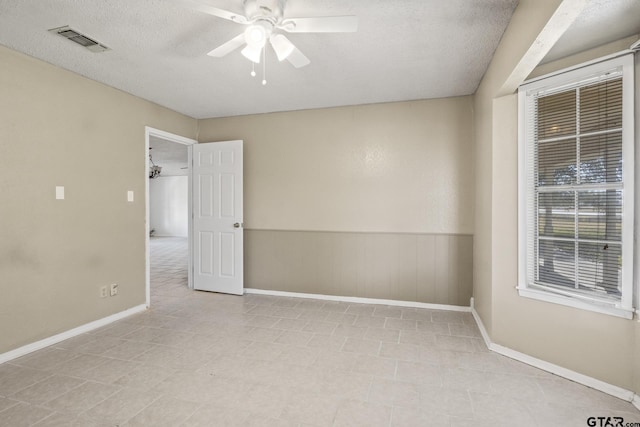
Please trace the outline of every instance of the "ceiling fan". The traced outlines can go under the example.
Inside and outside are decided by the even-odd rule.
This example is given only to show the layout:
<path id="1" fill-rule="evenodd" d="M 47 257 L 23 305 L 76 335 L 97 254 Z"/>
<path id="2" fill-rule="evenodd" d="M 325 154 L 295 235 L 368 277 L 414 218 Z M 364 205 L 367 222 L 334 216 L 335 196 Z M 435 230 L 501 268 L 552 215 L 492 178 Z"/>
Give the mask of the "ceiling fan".
<path id="1" fill-rule="evenodd" d="M 358 23 L 358 18 L 353 16 L 310 17 L 304 18 L 284 18 L 284 11 L 287 0 L 243 0 L 244 15 L 242 15 L 210 6 L 200 0 L 187 0 L 196 10 L 246 26 L 245 31 L 227 42 L 209 52 L 208 55 L 214 57 L 222 57 L 243 46 L 241 54 L 254 63 L 260 63 L 267 40 L 270 43 L 279 61 L 286 59 L 297 69 L 308 65 L 311 61 L 281 32 L 294 33 L 344 33 L 357 31 Z"/>

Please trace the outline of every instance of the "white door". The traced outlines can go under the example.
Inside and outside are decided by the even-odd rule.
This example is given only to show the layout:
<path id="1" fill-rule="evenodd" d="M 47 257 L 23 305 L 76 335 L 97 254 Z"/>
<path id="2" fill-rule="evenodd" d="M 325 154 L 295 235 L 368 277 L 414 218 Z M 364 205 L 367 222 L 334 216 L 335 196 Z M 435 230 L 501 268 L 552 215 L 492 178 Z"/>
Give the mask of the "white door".
<path id="1" fill-rule="evenodd" d="M 192 150 L 192 163 L 193 249 L 193 289 L 243 295 L 243 141 L 234 141 L 194 144 Z"/>

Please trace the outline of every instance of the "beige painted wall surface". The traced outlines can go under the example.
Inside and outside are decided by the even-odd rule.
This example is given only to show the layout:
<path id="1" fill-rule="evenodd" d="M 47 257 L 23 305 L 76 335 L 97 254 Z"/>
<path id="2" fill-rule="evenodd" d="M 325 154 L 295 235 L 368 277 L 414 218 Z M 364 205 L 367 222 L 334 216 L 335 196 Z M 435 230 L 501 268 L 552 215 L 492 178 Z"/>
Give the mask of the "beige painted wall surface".
<path id="1" fill-rule="evenodd" d="M 475 307 L 490 335 L 493 327 L 493 269 L 495 263 L 501 263 L 501 260 L 496 260 L 493 255 L 493 237 L 496 232 L 494 228 L 497 224 L 493 217 L 495 206 L 494 198 L 503 196 L 492 187 L 495 181 L 494 172 L 494 163 L 493 128 L 495 121 L 493 114 L 493 100 L 505 82 L 509 78 L 562 1 L 558 0 L 521 0 L 518 5 L 474 97 L 474 118 L 475 156 L 474 160 L 475 176 L 475 193 L 476 197 L 474 223 L 474 256 L 473 291 Z"/>
<path id="2" fill-rule="evenodd" d="M 492 199 L 491 185 L 492 173 L 491 169 L 492 161 L 491 127 L 492 123 L 491 106 L 487 95 L 477 92 L 474 98 L 475 150 L 475 206 L 474 227 L 475 231 L 474 238 L 473 263 L 473 288 L 474 306 L 483 321 L 488 333 L 491 334 L 492 328 L 492 281 L 491 277 L 492 229 L 491 213 Z"/>
<path id="3" fill-rule="evenodd" d="M 521 1 L 504 35 L 493 60 L 474 98 L 474 112 L 476 144 L 476 199 L 474 249 L 474 297 L 478 311 L 494 342 L 564 367 L 628 389 L 633 387 L 633 366 L 635 322 L 614 317 L 519 297 L 515 288 L 517 279 L 517 95 L 497 96 L 504 88 L 505 79 L 512 79 L 514 70 L 522 71 L 523 57 L 531 52 L 526 44 L 534 42 L 538 34 L 549 30 L 547 23 L 558 6 L 566 7 L 573 1 Z M 545 72 L 573 64 L 565 60 L 561 60 L 554 64 L 545 64 Z M 538 46 L 534 48 L 534 56 L 540 54 Z M 585 54 L 578 54 L 575 58 L 586 58 Z M 540 71 L 531 70 L 533 76 Z"/>
<path id="4" fill-rule="evenodd" d="M 349 233 L 245 230 L 245 287 L 304 293 L 398 300 L 464 306 L 468 306 L 472 289 L 472 257 L 473 237 L 469 235 L 438 235 L 403 233 Z"/>
<path id="5" fill-rule="evenodd" d="M 536 329 L 540 339 L 550 339 L 554 342 L 547 347 L 535 348 L 539 340 L 529 341 L 515 335 L 513 330 L 508 330 L 498 335 L 504 335 L 504 342 L 508 342 L 542 358 L 553 358 L 559 364 L 586 373 L 640 393 L 640 322 L 635 322 L 533 301 L 523 300 L 513 300 L 511 293 L 504 293 L 505 300 L 505 311 L 499 316 L 506 318 L 514 312 L 523 313 L 530 317 L 542 315 L 543 319 Z M 529 78 L 534 78 L 628 49 L 640 37 L 636 35 L 609 43 L 589 50 L 539 66 L 531 72 Z M 636 101 L 636 165 L 640 165 L 640 95 L 640 57 L 636 55 L 635 67 Z M 636 185 L 636 231 L 640 225 L 640 186 Z M 505 247 L 502 253 L 506 253 L 518 243 L 510 242 Z M 504 114 L 512 117 L 514 108 L 512 105 Z M 609 348 L 617 348 L 611 362 Z M 607 364 L 598 364 L 598 360 L 607 360 Z M 590 356 L 585 358 L 585 348 Z M 554 347 L 563 351 L 552 350 Z M 554 332 L 548 336 L 549 330 Z M 514 216 L 513 212 L 506 215 Z M 636 252 L 638 242 L 636 237 Z M 567 336 L 571 337 L 568 343 Z"/>
<path id="6" fill-rule="evenodd" d="M 195 120 L 0 46 L 0 199 L 0 353 L 127 309 L 145 302 L 144 263 L 145 221 L 144 200 L 145 178 L 144 125 L 150 126 L 188 137 L 195 137 L 197 124 Z M 99 286 L 119 283 L 119 296 L 99 299 Z M 55 185 L 65 186 L 66 201 L 55 200 Z M 135 203 L 126 203 L 127 190 L 135 191 Z"/>
<path id="7" fill-rule="evenodd" d="M 633 338 L 635 322 L 620 318 L 521 297 L 515 288 L 518 278 L 518 253 L 517 158 L 517 94 L 494 100 L 494 119 L 500 121 L 500 126 L 494 126 L 494 162 L 502 167 L 494 169 L 494 190 L 502 196 L 494 198 L 494 224 L 500 224 L 494 228 L 493 256 L 497 261 L 493 273 L 493 295 L 494 299 L 492 340 L 496 343 L 615 385 L 629 389 L 633 386 L 632 360 L 634 348 Z"/>
<path id="8" fill-rule="evenodd" d="M 248 229 L 334 231 L 437 233 L 472 233 L 474 197 L 473 180 L 472 106 L 470 97 L 453 98 L 302 111 L 205 120 L 200 121 L 199 142 L 244 139 L 245 225 Z"/>

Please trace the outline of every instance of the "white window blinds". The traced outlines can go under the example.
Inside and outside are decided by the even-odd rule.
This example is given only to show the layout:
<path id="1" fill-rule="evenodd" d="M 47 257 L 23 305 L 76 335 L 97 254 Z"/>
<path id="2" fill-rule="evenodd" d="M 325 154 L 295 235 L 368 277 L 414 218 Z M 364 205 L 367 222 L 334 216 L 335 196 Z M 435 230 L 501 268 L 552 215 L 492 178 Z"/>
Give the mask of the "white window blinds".
<path id="1" fill-rule="evenodd" d="M 625 110 L 633 108 L 632 86 L 630 104 L 625 95 L 630 83 L 625 76 L 624 57 L 522 86 L 520 91 L 522 129 L 521 134 L 521 178 L 520 229 L 521 269 L 521 288 L 536 289 L 563 296 L 631 310 L 633 230 L 633 115 Z"/>

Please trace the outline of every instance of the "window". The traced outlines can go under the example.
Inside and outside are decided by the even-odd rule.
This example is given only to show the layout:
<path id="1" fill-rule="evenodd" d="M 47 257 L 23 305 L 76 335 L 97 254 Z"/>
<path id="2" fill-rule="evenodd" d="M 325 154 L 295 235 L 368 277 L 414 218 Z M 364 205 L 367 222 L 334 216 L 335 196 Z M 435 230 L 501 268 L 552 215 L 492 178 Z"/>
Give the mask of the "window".
<path id="1" fill-rule="evenodd" d="M 519 88 L 519 295 L 631 318 L 633 314 L 632 294 L 633 282 L 633 186 L 634 176 L 633 55 L 627 55 L 527 83 Z"/>

